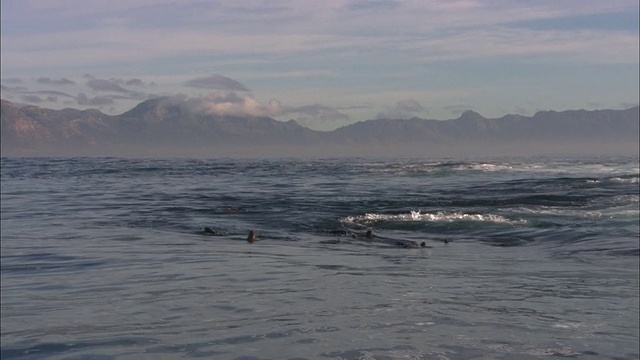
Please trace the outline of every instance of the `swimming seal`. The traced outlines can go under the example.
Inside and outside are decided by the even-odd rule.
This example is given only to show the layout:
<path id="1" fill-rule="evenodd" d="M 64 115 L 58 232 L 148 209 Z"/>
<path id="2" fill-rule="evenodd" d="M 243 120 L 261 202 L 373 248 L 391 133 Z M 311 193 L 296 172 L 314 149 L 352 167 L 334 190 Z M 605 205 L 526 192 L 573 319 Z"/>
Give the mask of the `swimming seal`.
<path id="1" fill-rule="evenodd" d="M 251 230 L 248 235 L 247 240 L 250 243 L 254 243 L 258 241 L 256 234 L 253 230 Z"/>
<path id="2" fill-rule="evenodd" d="M 426 248 L 428 247 L 424 241 L 419 244 L 417 242 L 409 240 L 399 240 L 397 241 L 396 242 L 396 246 L 397 245 L 404 248 Z"/>
<path id="3" fill-rule="evenodd" d="M 352 234 L 353 239 L 354 238 L 363 237 L 368 239 L 372 239 L 374 237 L 371 229 L 368 229 L 365 234 Z"/>

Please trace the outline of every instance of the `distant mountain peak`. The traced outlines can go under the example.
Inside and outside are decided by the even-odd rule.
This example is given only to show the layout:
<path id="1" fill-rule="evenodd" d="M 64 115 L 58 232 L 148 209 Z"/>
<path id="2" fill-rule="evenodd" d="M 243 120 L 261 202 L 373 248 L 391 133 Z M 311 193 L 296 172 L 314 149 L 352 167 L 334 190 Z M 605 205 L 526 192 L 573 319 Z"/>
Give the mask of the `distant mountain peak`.
<path id="1" fill-rule="evenodd" d="M 146 100 L 140 103 L 130 110 L 122 114 L 122 116 L 131 117 L 136 117 L 144 115 L 146 113 L 153 111 L 165 101 L 168 97 L 157 97 L 159 98 L 154 98 Z"/>
<path id="2" fill-rule="evenodd" d="M 466 111 L 462 113 L 458 119 L 465 120 L 484 120 L 487 119 L 483 117 L 483 116 L 476 112 L 472 110 L 466 110 Z"/>

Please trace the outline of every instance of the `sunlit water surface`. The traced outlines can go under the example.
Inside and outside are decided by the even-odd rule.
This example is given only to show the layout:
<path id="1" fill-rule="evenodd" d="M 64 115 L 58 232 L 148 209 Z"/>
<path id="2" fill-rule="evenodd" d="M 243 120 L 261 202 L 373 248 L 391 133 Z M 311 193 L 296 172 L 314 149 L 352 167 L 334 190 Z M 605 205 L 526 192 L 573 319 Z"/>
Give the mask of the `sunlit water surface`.
<path id="1" fill-rule="evenodd" d="M 506 159 L 481 161 L 340 159 L 318 160 L 140 160 L 113 159 L 2 159 L 1 281 L 1 359 L 140 359 L 206 358 L 223 359 L 443 359 L 638 358 L 639 159 Z M 254 228 L 260 241 L 252 245 L 245 241 L 249 230 Z M 209 236 L 201 230 L 210 227 L 224 236 Z M 370 228 L 374 238 L 362 236 Z"/>

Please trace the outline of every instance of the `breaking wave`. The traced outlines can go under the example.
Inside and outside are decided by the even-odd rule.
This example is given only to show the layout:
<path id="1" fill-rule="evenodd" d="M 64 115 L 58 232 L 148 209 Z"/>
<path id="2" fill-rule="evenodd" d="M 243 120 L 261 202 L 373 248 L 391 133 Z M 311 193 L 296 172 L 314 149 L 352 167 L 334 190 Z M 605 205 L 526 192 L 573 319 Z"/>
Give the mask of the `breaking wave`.
<path id="1" fill-rule="evenodd" d="M 516 225 L 526 224 L 528 220 L 522 219 L 509 219 L 503 216 L 494 214 L 465 213 L 461 212 L 444 212 L 442 211 L 430 213 L 422 213 L 418 210 L 407 213 L 395 214 L 367 213 L 361 215 L 344 217 L 340 221 L 346 224 L 364 224 L 368 225 L 379 222 L 451 222 L 464 221 L 485 222 L 501 224 Z"/>

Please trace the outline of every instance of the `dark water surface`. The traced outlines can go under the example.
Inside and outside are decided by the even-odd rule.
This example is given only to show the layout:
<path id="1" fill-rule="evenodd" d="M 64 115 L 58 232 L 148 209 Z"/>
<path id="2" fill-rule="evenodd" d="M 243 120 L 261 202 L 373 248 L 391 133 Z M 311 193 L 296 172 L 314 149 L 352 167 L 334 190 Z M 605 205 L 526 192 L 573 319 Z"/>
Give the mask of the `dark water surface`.
<path id="1" fill-rule="evenodd" d="M 639 355 L 639 167 L 637 158 L 554 158 L 463 161 L 417 159 L 249 160 L 1 159 L 1 359 L 169 359 L 180 358 L 249 359 L 543 359 L 570 357 L 584 359 L 637 359 Z M 250 245 L 246 240 L 249 229 L 254 229 L 261 241 Z M 207 236 L 201 231 L 207 226 L 225 236 Z M 374 238 L 362 236 L 370 228 Z"/>

